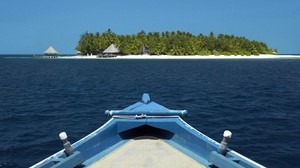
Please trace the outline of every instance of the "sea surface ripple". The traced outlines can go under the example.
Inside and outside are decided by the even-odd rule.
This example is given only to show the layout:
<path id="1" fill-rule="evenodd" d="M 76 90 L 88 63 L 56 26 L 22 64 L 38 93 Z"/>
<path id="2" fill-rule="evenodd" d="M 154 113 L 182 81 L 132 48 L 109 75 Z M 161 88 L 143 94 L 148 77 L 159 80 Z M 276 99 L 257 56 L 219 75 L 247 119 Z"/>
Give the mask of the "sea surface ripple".
<path id="1" fill-rule="evenodd" d="M 268 167 L 300 167 L 300 125 L 300 59 L 236 60 L 67 60 L 45 59 L 10 59 L 0 58 L 0 167 L 28 167 L 62 149 L 62 145 L 57 135 L 62 131 L 66 131 L 71 142 L 77 141 L 102 125 L 109 119 L 103 112 L 107 109 L 121 109 L 139 100 L 143 93 L 149 93 L 152 100 L 172 109 L 187 109 L 190 115 L 183 119 L 194 127 L 217 141 L 221 141 L 223 130 L 228 129 L 233 132 L 230 148 Z"/>

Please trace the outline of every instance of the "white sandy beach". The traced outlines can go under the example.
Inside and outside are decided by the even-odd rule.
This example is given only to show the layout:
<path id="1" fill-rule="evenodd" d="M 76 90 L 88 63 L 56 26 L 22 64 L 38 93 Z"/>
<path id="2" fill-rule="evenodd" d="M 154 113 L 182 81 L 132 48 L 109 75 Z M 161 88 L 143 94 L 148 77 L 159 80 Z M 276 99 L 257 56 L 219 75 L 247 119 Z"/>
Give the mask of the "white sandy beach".
<path id="1" fill-rule="evenodd" d="M 237 55 L 239 56 L 226 56 L 222 55 L 218 56 L 213 55 L 203 56 L 198 55 L 190 56 L 177 56 L 159 55 L 129 55 L 127 56 L 118 56 L 114 58 L 117 59 L 265 59 L 284 58 L 300 58 L 299 56 L 295 56 L 289 55 L 291 56 L 270 55 L 259 55 L 243 56 Z"/>
<path id="2" fill-rule="evenodd" d="M 74 56 L 59 56 L 56 58 L 63 59 L 276 59 L 293 58 L 300 59 L 300 55 L 261 55 L 241 56 L 242 55 L 234 56 L 235 55 L 227 56 L 221 55 L 219 56 L 212 55 L 204 56 L 197 55 L 191 56 L 179 56 L 159 55 L 128 55 L 124 56 L 108 57 L 99 57 L 95 55 L 90 55 L 86 56 L 82 55 L 78 55 Z"/>

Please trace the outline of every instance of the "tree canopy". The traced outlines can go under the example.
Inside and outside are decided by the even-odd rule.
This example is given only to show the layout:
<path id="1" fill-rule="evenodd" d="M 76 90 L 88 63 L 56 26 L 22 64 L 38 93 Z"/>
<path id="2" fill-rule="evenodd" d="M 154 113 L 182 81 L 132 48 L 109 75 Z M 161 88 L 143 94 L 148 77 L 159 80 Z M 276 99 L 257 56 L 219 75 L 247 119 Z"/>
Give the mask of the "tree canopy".
<path id="1" fill-rule="evenodd" d="M 198 34 L 200 35 L 194 35 L 188 32 L 177 31 L 153 32 L 146 33 L 142 30 L 136 34 L 126 35 L 117 35 L 109 29 L 108 31 L 101 33 L 98 32 L 92 33 L 87 32 L 82 34 L 76 48 L 79 51 L 83 54 L 101 54 L 109 45 L 114 44 L 118 47 L 123 55 L 133 54 L 134 55 L 141 54 L 144 48 L 147 48 L 148 54 L 153 55 L 248 55 L 271 54 L 277 51 L 269 48 L 265 43 L 254 40 L 250 40 L 244 37 L 239 37 L 232 35 L 220 34 L 216 35 L 212 32 L 208 35 Z"/>

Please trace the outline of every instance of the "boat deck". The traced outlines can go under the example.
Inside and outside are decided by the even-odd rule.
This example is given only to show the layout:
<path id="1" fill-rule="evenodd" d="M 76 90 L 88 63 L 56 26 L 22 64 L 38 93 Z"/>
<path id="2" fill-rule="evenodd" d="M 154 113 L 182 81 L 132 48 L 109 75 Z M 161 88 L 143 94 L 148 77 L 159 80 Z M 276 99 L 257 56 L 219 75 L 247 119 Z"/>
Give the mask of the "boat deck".
<path id="1" fill-rule="evenodd" d="M 135 168 L 153 168 L 162 167 L 169 168 L 167 167 L 178 168 L 204 168 L 205 166 L 199 163 L 178 150 L 173 147 L 162 140 L 158 139 L 154 137 L 139 137 L 129 141 L 125 144 L 115 150 L 111 153 L 92 164 L 87 167 L 92 168 L 123 168 L 121 167 L 128 168 L 126 167 Z"/>

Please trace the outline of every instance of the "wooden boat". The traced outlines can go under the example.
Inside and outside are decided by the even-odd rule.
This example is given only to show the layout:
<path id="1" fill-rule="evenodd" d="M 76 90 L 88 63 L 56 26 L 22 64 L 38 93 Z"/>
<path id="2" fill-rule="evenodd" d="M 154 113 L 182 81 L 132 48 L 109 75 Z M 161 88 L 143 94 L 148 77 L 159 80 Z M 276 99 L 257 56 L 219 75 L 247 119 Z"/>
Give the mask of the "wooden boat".
<path id="1" fill-rule="evenodd" d="M 171 110 L 150 100 L 149 94 L 144 94 L 141 101 L 127 107 L 122 110 L 108 110 L 104 113 L 112 117 L 108 122 L 93 132 L 72 145 L 69 142 L 65 133 L 60 133 L 60 138 L 63 140 L 65 149 L 60 151 L 32 166 L 32 167 L 43 168 L 55 167 L 56 168 L 79 167 L 87 167 L 120 168 L 124 167 L 137 168 L 163 167 L 182 168 L 244 168 L 265 167 L 252 160 L 226 147 L 231 136 L 230 131 L 225 131 L 223 140 L 220 144 L 195 129 L 179 117 L 187 115 L 187 110 Z"/>

